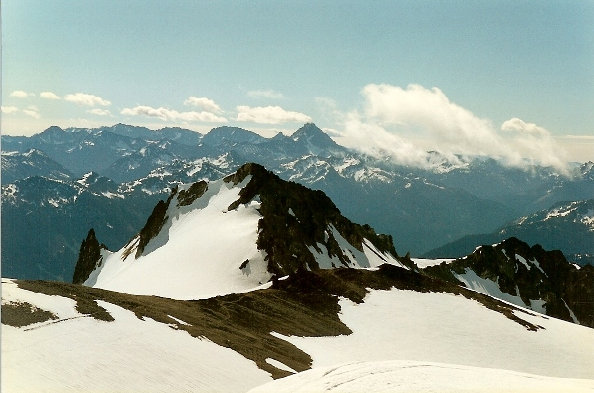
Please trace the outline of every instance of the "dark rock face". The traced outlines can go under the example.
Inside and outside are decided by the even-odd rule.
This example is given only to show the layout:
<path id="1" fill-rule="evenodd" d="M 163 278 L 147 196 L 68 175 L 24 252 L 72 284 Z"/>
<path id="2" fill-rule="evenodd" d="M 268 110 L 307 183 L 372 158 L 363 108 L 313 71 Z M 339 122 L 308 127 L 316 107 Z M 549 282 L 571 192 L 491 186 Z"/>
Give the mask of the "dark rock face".
<path id="1" fill-rule="evenodd" d="M 86 238 L 81 245 L 78 259 L 74 270 L 73 281 L 74 284 L 82 284 L 87 280 L 90 274 L 102 261 L 101 250 L 106 249 L 105 245 L 99 243 L 96 237 L 94 229 L 91 227 Z"/>
<path id="2" fill-rule="evenodd" d="M 453 274 L 463 274 L 468 269 L 474 271 L 479 277 L 496 282 L 502 292 L 515 296 L 519 296 L 526 305 L 530 306 L 531 300 L 540 299 L 545 300 L 546 315 L 573 322 L 572 312 L 580 323 L 594 328 L 594 281 L 592 277 L 594 269 L 590 267 L 579 269 L 567 261 L 563 254 L 558 250 L 546 251 L 539 245 L 531 246 L 513 237 L 493 246 L 483 245 L 469 256 L 450 263 L 423 269 L 427 274 L 453 282 L 461 283 Z"/>
<path id="3" fill-rule="evenodd" d="M 564 295 L 563 297 L 576 316 L 580 323 L 586 326 L 594 327 L 594 266 L 588 265 L 578 270 L 571 270 L 567 281 L 571 284 L 564 287 Z"/>
<path id="4" fill-rule="evenodd" d="M 203 180 L 191 185 L 188 190 L 180 190 L 178 197 L 178 206 L 185 206 L 189 205 L 204 194 L 208 188 L 208 184 Z"/>
<path id="5" fill-rule="evenodd" d="M 246 204 L 258 196 L 261 202 L 260 212 L 263 216 L 259 222 L 258 248 L 267 252 L 268 269 L 272 274 L 285 275 L 304 269 L 315 270 L 319 267 L 308 246 L 320 251 L 318 244 L 324 245 L 328 251 L 329 256 L 338 258 L 344 267 L 350 266 L 351 261 L 343 252 L 330 228 L 332 226 L 354 247 L 363 252 L 363 240 L 368 239 L 379 251 L 388 252 L 397 257 L 390 235 L 377 235 L 370 226 L 355 224 L 342 216 L 339 210 L 329 198 L 321 191 L 314 191 L 296 183 L 285 181 L 258 164 L 251 163 L 243 165 L 236 173 L 224 178 L 226 182 L 240 183 L 249 175 L 253 176 L 249 182 L 240 192 L 240 198 L 228 207 L 230 211 L 242 204 Z"/>
<path id="6" fill-rule="evenodd" d="M 177 193 L 177 189 L 174 189 L 169 197 L 166 201 L 160 200 L 154 208 L 145 225 L 138 234 L 139 239 L 136 248 L 135 258 L 141 257 L 144 249 L 151 239 L 158 235 L 162 228 L 167 218 L 166 214 L 171 201 Z M 124 259 L 133 251 L 135 245 L 130 241 L 123 255 Z"/>

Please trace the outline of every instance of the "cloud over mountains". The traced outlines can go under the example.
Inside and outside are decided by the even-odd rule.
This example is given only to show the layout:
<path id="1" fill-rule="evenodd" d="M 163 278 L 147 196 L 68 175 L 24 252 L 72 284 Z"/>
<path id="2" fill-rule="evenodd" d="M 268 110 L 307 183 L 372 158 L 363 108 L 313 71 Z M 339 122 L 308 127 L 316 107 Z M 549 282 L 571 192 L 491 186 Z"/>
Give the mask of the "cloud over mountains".
<path id="1" fill-rule="evenodd" d="M 279 106 L 254 107 L 246 106 L 237 106 L 237 121 L 250 122 L 264 124 L 278 124 L 290 122 L 304 123 L 309 122 L 312 120 L 308 115 L 298 112 L 286 110 Z"/>
<path id="2" fill-rule="evenodd" d="M 498 130 L 490 120 L 478 117 L 467 109 L 453 102 L 438 88 L 429 89 L 413 83 L 405 88 L 386 84 L 369 84 L 362 89 L 363 102 L 362 110 L 354 110 L 344 114 L 344 126 L 340 139 L 343 144 L 371 154 L 389 154 L 397 161 L 407 165 L 424 166 L 429 164 L 430 156 L 426 151 L 431 150 L 438 151 L 452 161 L 457 161 L 456 155 L 478 155 L 491 157 L 513 166 L 524 166 L 526 162 L 548 166 L 564 171 L 566 167 L 565 153 L 556 144 L 550 132 L 543 128 L 516 118 L 504 122 Z"/>

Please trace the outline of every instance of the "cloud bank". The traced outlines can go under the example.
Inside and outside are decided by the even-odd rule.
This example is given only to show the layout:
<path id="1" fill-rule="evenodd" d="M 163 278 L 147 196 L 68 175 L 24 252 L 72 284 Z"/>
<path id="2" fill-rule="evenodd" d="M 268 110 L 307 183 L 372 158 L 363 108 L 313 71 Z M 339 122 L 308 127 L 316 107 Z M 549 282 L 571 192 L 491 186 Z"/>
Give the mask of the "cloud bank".
<path id="1" fill-rule="evenodd" d="M 97 106 L 107 106 L 111 105 L 111 102 L 103 98 L 96 96 L 88 94 L 82 93 L 76 93 L 74 94 L 69 94 L 64 97 L 64 100 L 75 103 L 79 105 L 92 107 Z"/>
<path id="2" fill-rule="evenodd" d="M 194 97 L 192 96 L 184 101 L 184 105 L 188 106 L 192 106 L 200 108 L 205 111 L 210 112 L 215 114 L 219 114 L 223 113 L 223 112 L 219 105 L 215 103 L 215 101 L 206 97 Z"/>
<path id="3" fill-rule="evenodd" d="M 499 160 L 505 164 L 513 166 L 524 166 L 528 164 L 535 164 L 553 167 L 563 172 L 567 170 L 565 153 L 556 145 L 549 131 L 534 124 L 515 118 L 505 121 L 498 130 L 491 121 L 478 117 L 468 110 L 454 103 L 438 88 L 427 89 L 419 85 L 410 85 L 406 88 L 384 84 L 369 84 L 362 89 L 363 102 L 362 111 L 355 110 L 345 114 L 342 134 L 339 138 L 341 143 L 373 155 L 389 155 L 396 161 L 403 164 L 424 167 L 431 166 L 434 156 L 426 152 L 430 150 L 438 151 L 452 163 L 460 162 L 460 156 L 488 156 Z"/>
<path id="4" fill-rule="evenodd" d="M 22 110 L 23 113 L 33 118 L 37 119 L 41 118 L 41 116 L 39 112 L 39 109 L 35 106 L 32 105 Z"/>
<path id="5" fill-rule="evenodd" d="M 237 109 L 238 114 L 237 117 L 237 121 L 258 123 L 261 124 L 279 124 L 291 122 L 305 123 L 311 121 L 310 117 L 302 113 L 286 110 L 278 106 L 255 107 L 245 106 L 238 106 Z"/>
<path id="6" fill-rule="evenodd" d="M 227 119 L 212 113 L 204 111 L 200 112 L 193 111 L 181 112 L 163 107 L 155 108 L 148 106 L 137 106 L 133 108 L 125 108 L 120 112 L 122 115 L 135 116 L 142 116 L 158 118 L 164 121 L 204 122 L 221 123 L 227 122 Z"/>
<path id="7" fill-rule="evenodd" d="M 88 113 L 93 114 L 99 116 L 110 116 L 111 114 L 110 110 L 98 108 L 94 108 L 94 109 L 87 110 Z"/>
<path id="8" fill-rule="evenodd" d="M 32 97 L 36 95 L 34 93 L 30 93 L 20 90 L 16 90 L 12 92 L 11 91 L 10 97 L 17 98 L 23 98 Z"/>
<path id="9" fill-rule="evenodd" d="M 61 98 L 55 94 L 55 93 L 47 91 L 44 92 L 41 92 L 40 95 L 41 98 L 49 99 L 58 100 Z"/>
<path id="10" fill-rule="evenodd" d="M 18 112 L 18 107 L 14 106 L 1 106 L 1 113 L 8 114 L 10 114 Z"/>

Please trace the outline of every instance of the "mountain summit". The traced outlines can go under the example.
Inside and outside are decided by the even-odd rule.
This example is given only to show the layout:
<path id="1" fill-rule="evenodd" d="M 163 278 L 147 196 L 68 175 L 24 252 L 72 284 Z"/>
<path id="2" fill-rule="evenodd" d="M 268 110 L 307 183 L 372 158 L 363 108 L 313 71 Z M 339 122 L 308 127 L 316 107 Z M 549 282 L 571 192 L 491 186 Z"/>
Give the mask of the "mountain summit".
<path id="1" fill-rule="evenodd" d="M 120 250 L 114 253 L 106 250 L 88 250 L 88 255 L 80 252 L 76 281 L 95 287 L 129 293 L 150 294 L 175 298 L 200 298 L 254 289 L 272 279 L 300 271 L 346 267 L 362 268 L 375 267 L 385 263 L 406 266 L 399 261 L 390 236 L 377 234 L 367 225 L 354 224 L 343 216 L 330 199 L 322 191 L 314 191 L 295 183 L 284 181 L 258 164 L 249 163 L 242 166 L 236 173 L 212 182 L 201 181 L 175 189 L 166 201 L 159 201 L 142 230 Z M 95 255 L 95 264 L 89 264 L 89 255 Z M 78 267 L 82 263 L 86 268 Z"/>
<path id="2" fill-rule="evenodd" d="M 307 123 L 292 134 L 291 138 L 296 142 L 303 144 L 313 154 L 318 155 L 322 154 L 323 155 L 328 153 L 341 151 L 344 150 L 324 132 L 313 123 Z"/>

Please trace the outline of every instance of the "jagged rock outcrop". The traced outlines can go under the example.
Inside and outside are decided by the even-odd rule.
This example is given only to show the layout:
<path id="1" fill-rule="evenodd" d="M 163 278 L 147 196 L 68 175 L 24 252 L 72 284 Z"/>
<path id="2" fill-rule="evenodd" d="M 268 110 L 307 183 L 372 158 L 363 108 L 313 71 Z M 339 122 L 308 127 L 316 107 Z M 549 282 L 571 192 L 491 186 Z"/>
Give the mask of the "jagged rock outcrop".
<path id="1" fill-rule="evenodd" d="M 517 238 L 512 237 L 498 244 L 480 246 L 469 256 L 458 259 L 453 262 L 425 268 L 424 272 L 435 277 L 458 283 L 498 297 L 508 297 L 507 300 L 557 318 L 594 327 L 594 293 L 593 266 L 588 266 L 581 269 L 568 262 L 560 250 L 546 251 L 539 245 L 530 246 Z M 500 295 L 492 292 L 500 291 Z"/>
<path id="2" fill-rule="evenodd" d="M 96 237 L 94 229 L 92 227 L 88 233 L 86 238 L 81 245 L 78 259 L 75 268 L 73 276 L 73 284 L 82 284 L 87 280 L 91 272 L 101 265 L 102 259 L 101 250 L 106 248 L 104 244 L 100 244 Z"/>
<path id="3" fill-rule="evenodd" d="M 345 268 L 352 265 L 351 259 L 341 248 L 338 237 L 342 237 L 351 245 L 362 253 L 366 238 L 380 251 L 387 252 L 397 257 L 391 235 L 379 235 L 368 225 L 356 224 L 345 218 L 331 200 L 321 191 L 314 191 L 296 183 L 284 181 L 260 165 L 251 162 L 242 166 L 236 173 L 226 177 L 225 181 L 240 184 L 248 175 L 252 176 L 251 181 L 239 192 L 240 198 L 229 206 L 229 211 L 258 197 L 262 203 L 259 210 L 262 216 L 258 224 L 258 248 L 266 251 L 269 271 L 274 274 L 281 275 L 292 273 L 300 269 L 316 269 L 320 267 L 309 247 L 313 247 L 319 253 L 326 253 L 321 247 L 326 247 L 328 257 L 336 257 Z"/>

